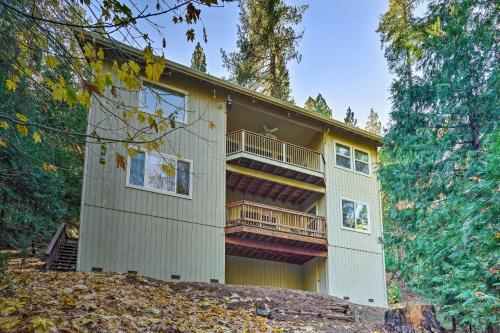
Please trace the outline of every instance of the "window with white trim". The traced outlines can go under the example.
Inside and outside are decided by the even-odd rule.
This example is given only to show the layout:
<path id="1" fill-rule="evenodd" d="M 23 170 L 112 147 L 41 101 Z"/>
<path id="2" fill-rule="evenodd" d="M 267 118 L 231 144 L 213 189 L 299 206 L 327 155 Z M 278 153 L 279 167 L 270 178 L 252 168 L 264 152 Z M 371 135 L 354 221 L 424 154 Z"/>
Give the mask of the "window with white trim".
<path id="1" fill-rule="evenodd" d="M 370 174 L 369 159 L 369 154 L 366 152 L 356 149 L 354 149 L 354 168 L 356 172 L 359 172 L 368 175 Z"/>
<path id="2" fill-rule="evenodd" d="M 366 232 L 369 230 L 368 209 L 368 204 L 346 199 L 341 199 L 342 209 L 342 226 L 345 228 Z"/>
<path id="3" fill-rule="evenodd" d="M 337 166 L 344 168 L 351 169 L 351 148 L 348 146 L 343 145 L 338 143 L 335 143 L 335 162 Z"/>
<path id="4" fill-rule="evenodd" d="M 132 187 L 168 194 L 189 197 L 191 196 L 191 161 L 180 159 L 173 156 L 167 155 L 140 151 L 135 156 L 130 158 L 128 177 L 128 185 Z"/>
<path id="5" fill-rule="evenodd" d="M 369 153 L 359 149 L 355 148 L 342 144 L 335 142 L 335 165 L 341 168 L 350 170 L 361 174 L 370 175 L 370 162 Z"/>
<path id="6" fill-rule="evenodd" d="M 167 117 L 173 115 L 176 121 L 182 123 L 187 123 L 186 102 L 186 98 L 185 94 L 161 86 L 145 83 L 140 95 L 140 110 L 152 114 L 157 114 L 157 110 L 161 110 L 163 117 Z"/>

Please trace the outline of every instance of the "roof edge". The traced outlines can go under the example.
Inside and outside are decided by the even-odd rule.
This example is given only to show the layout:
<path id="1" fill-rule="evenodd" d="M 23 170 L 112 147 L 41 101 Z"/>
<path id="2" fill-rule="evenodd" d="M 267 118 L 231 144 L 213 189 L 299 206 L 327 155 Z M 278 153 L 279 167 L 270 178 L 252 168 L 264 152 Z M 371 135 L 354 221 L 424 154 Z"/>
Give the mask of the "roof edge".
<path id="1" fill-rule="evenodd" d="M 325 124 L 359 135 L 367 139 L 374 141 L 380 146 L 383 141 L 383 137 L 365 130 L 346 124 L 338 120 L 310 112 L 303 108 L 293 104 L 249 89 L 228 81 L 183 65 L 167 59 L 166 61 L 167 67 L 182 74 L 193 77 L 249 97 L 269 104 L 295 112 L 304 116 L 324 123 Z M 142 50 L 112 39 L 104 37 L 95 33 L 79 29 L 75 29 L 76 33 L 83 33 L 84 38 L 111 48 L 119 48 L 123 51 L 131 55 L 142 58 L 143 54 Z M 77 39 L 80 44 L 80 38 Z"/>

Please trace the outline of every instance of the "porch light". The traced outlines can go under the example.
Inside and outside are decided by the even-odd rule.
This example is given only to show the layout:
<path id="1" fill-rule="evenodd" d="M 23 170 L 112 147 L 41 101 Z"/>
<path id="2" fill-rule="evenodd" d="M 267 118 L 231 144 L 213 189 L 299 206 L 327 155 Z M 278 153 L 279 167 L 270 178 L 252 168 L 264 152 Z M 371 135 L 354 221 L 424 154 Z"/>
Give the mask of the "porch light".
<path id="1" fill-rule="evenodd" d="M 226 102 L 226 111 L 230 111 L 229 112 L 232 110 L 233 102 L 230 95 L 228 95 Z"/>

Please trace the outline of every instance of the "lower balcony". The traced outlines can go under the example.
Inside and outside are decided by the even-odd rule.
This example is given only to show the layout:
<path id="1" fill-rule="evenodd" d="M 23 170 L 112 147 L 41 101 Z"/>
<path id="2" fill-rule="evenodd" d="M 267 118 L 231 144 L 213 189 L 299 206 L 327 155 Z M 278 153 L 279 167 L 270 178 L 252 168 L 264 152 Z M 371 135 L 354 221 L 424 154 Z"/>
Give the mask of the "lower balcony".
<path id="1" fill-rule="evenodd" d="M 246 201 L 240 201 L 226 205 L 226 227 L 225 233 L 226 255 L 238 256 L 298 264 L 302 264 L 315 257 L 327 257 L 326 221 L 324 217 L 262 204 Z"/>

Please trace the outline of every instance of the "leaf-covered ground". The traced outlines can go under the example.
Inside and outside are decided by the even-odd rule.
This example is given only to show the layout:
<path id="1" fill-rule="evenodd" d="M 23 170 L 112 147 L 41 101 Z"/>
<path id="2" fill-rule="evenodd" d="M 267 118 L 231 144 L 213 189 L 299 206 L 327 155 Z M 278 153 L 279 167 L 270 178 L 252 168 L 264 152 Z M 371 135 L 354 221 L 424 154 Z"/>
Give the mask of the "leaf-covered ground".
<path id="1" fill-rule="evenodd" d="M 384 309 L 355 306 L 333 297 L 327 297 L 313 293 L 272 288 L 199 283 L 167 283 L 134 275 L 106 273 L 56 272 L 43 272 L 30 269 L 9 271 L 0 286 L 0 332 L 72 332 L 76 331 L 123 332 L 304 332 L 372 332 L 381 331 Z M 360 317 L 357 321 L 327 318 L 330 309 L 340 308 L 349 308 L 348 317 Z M 256 315 L 254 306 L 260 302 L 267 304 L 271 310 L 272 319 Z M 322 313 L 322 317 L 313 314 Z"/>

